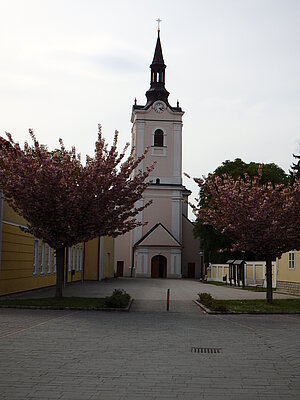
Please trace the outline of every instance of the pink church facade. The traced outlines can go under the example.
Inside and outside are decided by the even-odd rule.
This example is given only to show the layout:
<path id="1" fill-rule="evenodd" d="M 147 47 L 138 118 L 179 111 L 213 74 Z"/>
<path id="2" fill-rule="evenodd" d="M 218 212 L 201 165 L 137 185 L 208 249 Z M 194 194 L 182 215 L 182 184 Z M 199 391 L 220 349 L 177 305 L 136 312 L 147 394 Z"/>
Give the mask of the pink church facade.
<path id="1" fill-rule="evenodd" d="M 150 277 L 155 278 L 179 278 L 183 277 L 196 278 L 201 277 L 200 253 L 199 240 L 193 238 L 193 225 L 188 219 L 186 201 L 190 193 L 182 184 L 182 117 L 184 113 L 178 103 L 176 107 L 172 107 L 168 101 L 169 92 L 165 89 L 165 68 L 160 39 L 159 30 L 153 61 L 151 65 L 151 87 L 146 93 L 147 100 L 146 105 L 139 105 L 135 103 L 132 109 L 132 143 L 137 157 L 144 153 L 145 148 L 150 149 L 140 166 L 142 170 L 155 162 L 155 167 L 149 178 L 152 182 L 146 190 L 139 206 L 152 199 L 152 204 L 137 216 L 140 221 L 147 224 L 115 239 L 115 270 L 118 276 Z"/>

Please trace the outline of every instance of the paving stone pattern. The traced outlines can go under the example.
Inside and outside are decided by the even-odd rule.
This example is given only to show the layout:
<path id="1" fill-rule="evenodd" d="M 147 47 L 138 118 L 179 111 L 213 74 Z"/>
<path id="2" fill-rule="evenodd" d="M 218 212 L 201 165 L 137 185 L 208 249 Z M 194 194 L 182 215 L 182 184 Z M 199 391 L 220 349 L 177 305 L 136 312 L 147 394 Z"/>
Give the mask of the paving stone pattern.
<path id="1" fill-rule="evenodd" d="M 300 315 L 257 316 L 253 315 L 206 315 L 183 295 L 173 294 L 174 300 L 169 313 L 165 312 L 163 299 L 137 299 L 130 313 L 109 313 L 78 311 L 61 311 L 0 309 L 0 400 L 46 399 L 77 400 L 174 399 L 190 400 L 201 399 L 300 399 Z M 222 352 L 218 354 L 191 352 L 191 347 L 222 348 Z"/>

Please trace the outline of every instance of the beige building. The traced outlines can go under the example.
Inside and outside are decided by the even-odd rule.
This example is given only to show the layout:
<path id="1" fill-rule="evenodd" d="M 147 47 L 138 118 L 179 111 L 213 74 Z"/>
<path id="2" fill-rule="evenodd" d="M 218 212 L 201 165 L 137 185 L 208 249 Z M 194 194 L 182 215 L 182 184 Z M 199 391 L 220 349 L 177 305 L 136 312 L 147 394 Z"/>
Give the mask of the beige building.
<path id="1" fill-rule="evenodd" d="M 145 172 L 147 166 L 155 164 L 155 168 L 151 173 L 149 179 L 151 183 L 144 193 L 143 199 L 136 205 L 140 206 L 151 200 L 152 204 L 137 216 L 140 222 L 147 224 L 137 228 L 123 236 L 119 237 L 115 240 L 115 269 L 118 276 L 127 276 L 161 278 L 176 278 L 185 277 L 196 278 L 200 277 L 200 253 L 199 240 L 194 239 L 193 232 L 193 224 L 188 219 L 186 202 L 190 193 L 182 184 L 182 118 L 184 113 L 178 102 L 175 107 L 170 105 L 168 99 L 169 93 L 165 87 L 165 68 L 160 39 L 159 30 L 153 60 L 151 66 L 150 88 L 146 93 L 146 105 L 139 105 L 135 102 L 132 109 L 132 145 L 137 157 L 143 154 L 146 147 L 150 150 L 139 167 Z"/>
<path id="2" fill-rule="evenodd" d="M 277 260 L 278 269 L 277 278 L 277 287 L 278 291 L 284 292 L 292 294 L 300 295 L 300 251 L 290 251 L 290 252 L 283 254 L 281 258 Z"/>

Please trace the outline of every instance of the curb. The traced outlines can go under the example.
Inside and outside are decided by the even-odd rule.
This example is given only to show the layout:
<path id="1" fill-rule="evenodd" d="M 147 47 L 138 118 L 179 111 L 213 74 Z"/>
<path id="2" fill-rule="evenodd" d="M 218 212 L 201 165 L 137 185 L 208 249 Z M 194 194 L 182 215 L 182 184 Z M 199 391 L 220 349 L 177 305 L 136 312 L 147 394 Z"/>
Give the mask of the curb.
<path id="1" fill-rule="evenodd" d="M 196 300 L 193 300 L 194 303 L 199 307 L 207 314 L 231 314 L 232 312 L 213 311 L 211 310 L 205 306 L 200 302 Z"/>
<path id="2" fill-rule="evenodd" d="M 251 312 L 231 311 L 215 311 L 211 310 L 205 306 L 200 302 L 197 300 L 193 300 L 194 303 L 202 309 L 205 313 L 213 315 L 299 315 L 300 311 L 290 312 L 264 312 L 260 311 L 254 312 L 256 311 Z"/>

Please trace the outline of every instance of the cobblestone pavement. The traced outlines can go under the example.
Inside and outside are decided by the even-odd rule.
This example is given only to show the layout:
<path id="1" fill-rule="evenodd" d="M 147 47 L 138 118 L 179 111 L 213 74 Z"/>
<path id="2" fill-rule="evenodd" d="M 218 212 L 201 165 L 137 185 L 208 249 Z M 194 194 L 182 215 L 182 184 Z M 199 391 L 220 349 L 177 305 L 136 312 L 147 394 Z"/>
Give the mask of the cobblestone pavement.
<path id="1" fill-rule="evenodd" d="M 111 294 L 115 288 L 121 288 L 126 290 L 140 305 L 144 304 L 148 307 L 150 302 L 154 301 L 159 305 L 158 301 L 165 304 L 167 290 L 169 287 L 171 295 L 171 300 L 174 304 L 179 301 L 191 301 L 197 298 L 198 292 L 207 292 L 217 299 L 266 299 L 266 292 L 257 292 L 226 286 L 218 286 L 210 284 L 205 284 L 196 280 L 180 279 L 122 278 L 118 278 L 100 282 L 86 282 L 82 284 L 78 282 L 68 285 L 64 289 L 64 296 L 104 297 Z M 29 292 L 17 296 L 22 297 L 50 297 L 55 295 L 55 287 Z M 274 298 L 291 298 L 296 296 L 281 294 L 274 292 Z M 158 310 L 162 310 L 160 306 Z"/>
<path id="2" fill-rule="evenodd" d="M 163 298 L 153 299 L 148 302 L 146 298 L 136 300 L 130 313 L 118 313 L 0 309 L 0 400 L 46 399 L 75 400 L 176 399 L 180 400 L 211 399 L 236 399 L 287 400 L 300 398 L 300 315 L 285 316 L 208 315 L 201 312 L 198 307 L 182 295 L 178 300 L 173 292 L 174 299 L 169 313 L 165 312 Z M 191 353 L 191 347 L 221 349 L 221 353 Z"/>

